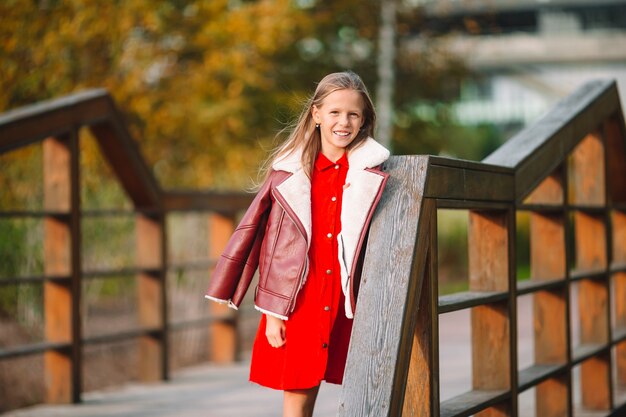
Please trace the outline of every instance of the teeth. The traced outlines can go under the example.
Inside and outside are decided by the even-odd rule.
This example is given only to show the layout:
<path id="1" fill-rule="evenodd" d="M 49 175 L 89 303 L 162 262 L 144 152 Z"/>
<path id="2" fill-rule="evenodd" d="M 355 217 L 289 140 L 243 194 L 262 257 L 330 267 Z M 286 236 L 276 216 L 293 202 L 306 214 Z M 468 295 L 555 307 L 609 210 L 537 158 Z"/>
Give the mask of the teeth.
<path id="1" fill-rule="evenodd" d="M 335 134 L 341 136 L 348 136 L 349 134 L 349 132 L 342 132 L 334 131 Z"/>

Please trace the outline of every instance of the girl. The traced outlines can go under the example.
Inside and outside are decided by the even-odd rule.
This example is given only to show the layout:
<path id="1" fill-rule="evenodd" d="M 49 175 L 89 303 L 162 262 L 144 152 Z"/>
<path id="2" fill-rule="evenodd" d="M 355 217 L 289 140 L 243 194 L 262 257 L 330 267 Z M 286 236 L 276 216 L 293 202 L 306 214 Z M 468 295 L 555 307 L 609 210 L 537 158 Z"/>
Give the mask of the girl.
<path id="1" fill-rule="evenodd" d="M 267 178 L 231 238 L 212 275 L 206 297 L 237 309 L 245 294 L 258 265 L 260 274 L 255 293 L 255 307 L 263 313 L 253 347 L 250 375 L 251 381 L 270 388 L 284 390 L 283 413 L 285 417 L 311 417 L 321 380 L 341 385 L 345 365 L 360 276 L 364 243 L 372 214 L 380 198 L 388 176 L 378 168 L 389 157 L 389 152 L 371 137 L 375 126 L 375 113 L 371 99 L 361 79 L 353 71 L 329 74 L 321 80 L 285 143 L 273 153 Z"/>

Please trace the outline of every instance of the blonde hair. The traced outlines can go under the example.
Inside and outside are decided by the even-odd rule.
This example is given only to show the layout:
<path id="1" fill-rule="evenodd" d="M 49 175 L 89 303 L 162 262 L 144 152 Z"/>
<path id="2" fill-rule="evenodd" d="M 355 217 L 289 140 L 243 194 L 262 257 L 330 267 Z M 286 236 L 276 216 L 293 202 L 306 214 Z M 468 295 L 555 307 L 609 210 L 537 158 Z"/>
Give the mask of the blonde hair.
<path id="1" fill-rule="evenodd" d="M 350 150 L 358 146 L 368 137 L 372 136 L 375 128 L 376 115 L 373 104 L 366 87 L 360 77 L 352 71 L 346 71 L 328 74 L 318 84 L 314 93 L 307 101 L 296 123 L 282 130 L 278 135 L 290 132 L 287 140 L 273 151 L 264 164 L 260 173 L 263 178 L 267 178 L 274 162 L 287 156 L 299 149 L 302 149 L 301 163 L 305 173 L 310 178 L 314 162 L 321 149 L 321 140 L 320 131 L 316 128 L 312 113 L 313 106 L 320 107 L 327 96 L 335 91 L 347 89 L 357 91 L 361 95 L 363 102 L 363 116 L 364 122 L 356 137 L 346 149 Z"/>

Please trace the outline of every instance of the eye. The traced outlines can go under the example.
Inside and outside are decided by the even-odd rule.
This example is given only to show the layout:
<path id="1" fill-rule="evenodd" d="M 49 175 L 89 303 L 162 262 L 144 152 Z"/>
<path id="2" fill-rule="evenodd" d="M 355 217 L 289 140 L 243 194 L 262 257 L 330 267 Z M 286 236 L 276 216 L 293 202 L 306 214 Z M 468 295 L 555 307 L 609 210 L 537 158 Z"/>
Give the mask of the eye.
<path id="1" fill-rule="evenodd" d="M 339 114 L 338 113 L 338 111 L 334 110 L 329 113 L 333 115 Z"/>

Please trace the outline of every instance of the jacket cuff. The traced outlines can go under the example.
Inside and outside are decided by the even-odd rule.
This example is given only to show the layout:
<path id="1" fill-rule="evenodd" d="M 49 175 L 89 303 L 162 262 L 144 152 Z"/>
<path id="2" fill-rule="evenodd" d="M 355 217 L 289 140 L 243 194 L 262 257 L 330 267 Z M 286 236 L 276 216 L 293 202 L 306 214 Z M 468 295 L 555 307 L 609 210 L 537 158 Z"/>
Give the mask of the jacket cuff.
<path id="1" fill-rule="evenodd" d="M 263 309 L 255 305 L 255 309 L 263 313 L 264 314 L 272 316 L 280 319 L 286 321 L 288 320 L 288 317 Z"/>
<path id="2" fill-rule="evenodd" d="M 238 310 L 238 306 L 236 305 L 230 300 L 221 299 L 207 295 L 204 297 L 220 304 L 225 304 L 230 308 L 235 309 L 233 310 Z"/>

